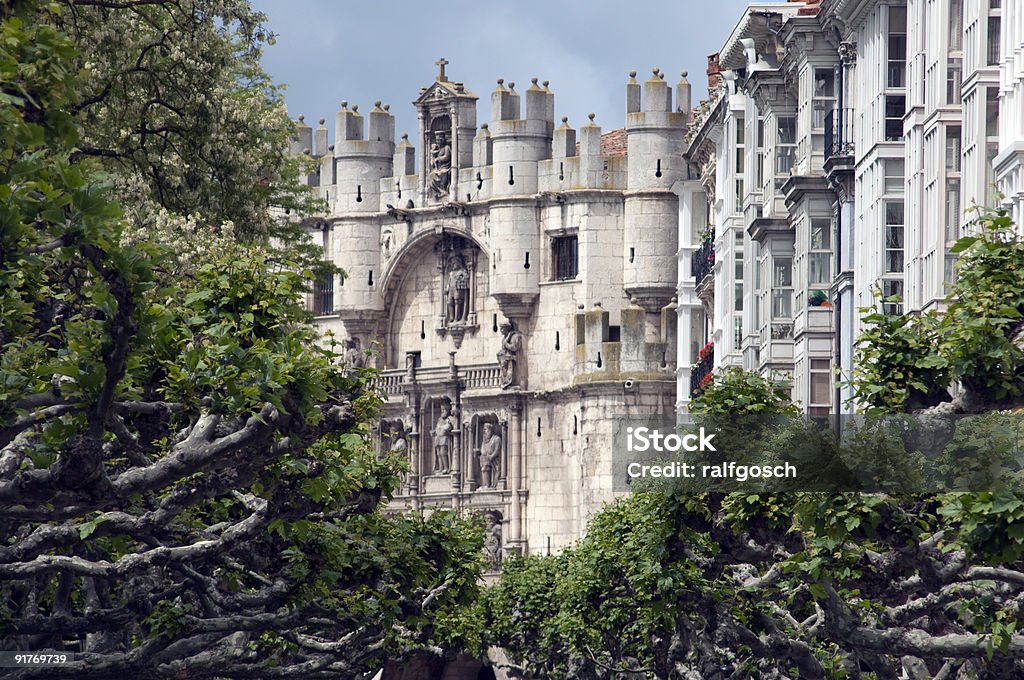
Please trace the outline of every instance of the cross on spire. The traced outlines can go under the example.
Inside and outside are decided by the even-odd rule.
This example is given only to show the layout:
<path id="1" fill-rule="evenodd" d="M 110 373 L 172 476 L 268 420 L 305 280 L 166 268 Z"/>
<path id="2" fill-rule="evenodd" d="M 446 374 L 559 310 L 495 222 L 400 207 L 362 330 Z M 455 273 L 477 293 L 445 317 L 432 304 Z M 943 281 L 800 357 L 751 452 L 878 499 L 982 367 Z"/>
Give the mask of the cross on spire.
<path id="1" fill-rule="evenodd" d="M 434 63 L 439 66 L 439 72 L 435 79 L 439 82 L 447 82 L 448 80 L 445 71 L 445 66 L 449 63 L 446 59 L 442 57 Z"/>

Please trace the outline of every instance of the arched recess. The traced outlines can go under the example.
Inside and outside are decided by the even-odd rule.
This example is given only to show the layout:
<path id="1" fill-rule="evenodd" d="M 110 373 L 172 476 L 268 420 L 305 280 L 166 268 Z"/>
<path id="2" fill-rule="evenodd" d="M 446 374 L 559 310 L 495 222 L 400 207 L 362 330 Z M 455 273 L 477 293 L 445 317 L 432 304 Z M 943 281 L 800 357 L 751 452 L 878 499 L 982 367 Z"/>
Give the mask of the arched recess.
<path id="1" fill-rule="evenodd" d="M 387 307 L 387 315 L 386 324 L 382 339 L 386 368 L 404 368 L 404 358 L 395 355 L 395 348 L 391 346 L 395 320 L 396 306 L 401 296 L 397 294 L 404 281 L 405 274 L 413 267 L 420 264 L 424 258 L 434 258 L 434 246 L 444 237 L 461 237 L 479 249 L 481 258 L 478 274 L 488 278 L 491 259 L 489 249 L 479 236 L 464 228 L 455 226 L 445 226 L 432 229 L 424 229 L 413 233 L 399 249 L 384 268 L 381 287 L 383 298 Z"/>

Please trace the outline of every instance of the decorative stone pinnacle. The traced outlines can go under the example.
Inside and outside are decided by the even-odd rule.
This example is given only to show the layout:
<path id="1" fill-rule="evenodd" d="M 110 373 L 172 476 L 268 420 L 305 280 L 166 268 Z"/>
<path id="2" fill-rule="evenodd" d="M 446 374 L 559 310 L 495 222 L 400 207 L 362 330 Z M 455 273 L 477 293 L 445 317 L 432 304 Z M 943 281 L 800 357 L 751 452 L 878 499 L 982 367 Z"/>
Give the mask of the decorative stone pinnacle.
<path id="1" fill-rule="evenodd" d="M 404 141 L 408 141 L 408 137 L 409 137 L 408 133 L 404 132 L 403 132 L 401 136 L 401 139 Z"/>
<path id="2" fill-rule="evenodd" d="M 355 113 L 359 112 L 358 111 L 358 106 L 359 105 L 355 104 L 352 107 L 352 111 Z"/>
<path id="3" fill-rule="evenodd" d="M 299 123 L 304 123 L 304 119 L 305 120 L 303 113 L 298 116 L 298 119 Z"/>
<path id="4" fill-rule="evenodd" d="M 567 124 L 568 120 L 568 116 L 563 116 L 561 119 L 561 120 L 563 124 Z"/>
<path id="5" fill-rule="evenodd" d="M 540 83 L 544 86 L 542 87 L 548 88 L 549 84 L 550 81 L 546 80 L 545 80 Z"/>
<path id="6" fill-rule="evenodd" d="M 637 74 L 637 71 L 633 70 L 632 69 L 629 73 L 630 78 L 635 78 Z"/>
<path id="7" fill-rule="evenodd" d="M 592 124 L 594 120 L 596 116 L 597 115 L 593 112 L 591 112 L 587 115 Z"/>
<path id="8" fill-rule="evenodd" d="M 380 101 L 382 100 L 375 100 L 374 105 L 376 107 L 380 107 L 382 102 Z"/>
<path id="9" fill-rule="evenodd" d="M 515 86 L 515 83 L 510 81 L 509 84 L 509 86 L 510 90 L 514 90 Z"/>
<path id="10" fill-rule="evenodd" d="M 320 119 L 319 117 L 318 123 L 320 126 L 324 126 L 326 121 L 326 119 L 322 117 Z"/>
<path id="11" fill-rule="evenodd" d="M 342 109 L 346 109 L 348 105 L 348 101 L 344 100 L 342 101 L 341 102 L 341 107 Z"/>
<path id="12" fill-rule="evenodd" d="M 383 106 L 383 110 L 385 111 L 389 111 L 390 109 L 390 104 L 384 104 Z"/>
<path id="13" fill-rule="evenodd" d="M 654 67 L 652 70 L 652 74 L 655 76 L 658 76 L 659 74 L 660 69 L 658 67 Z"/>
<path id="14" fill-rule="evenodd" d="M 481 129 L 483 130 L 487 130 L 489 127 L 488 122 L 487 124 L 486 122 L 481 124 Z"/>
<path id="15" fill-rule="evenodd" d="M 531 80 L 531 84 L 535 85 L 538 84 L 539 80 L 537 77 L 532 77 Z"/>
<path id="16" fill-rule="evenodd" d="M 504 79 L 502 78 L 498 78 L 497 81 L 497 85 L 502 86 L 504 82 Z"/>

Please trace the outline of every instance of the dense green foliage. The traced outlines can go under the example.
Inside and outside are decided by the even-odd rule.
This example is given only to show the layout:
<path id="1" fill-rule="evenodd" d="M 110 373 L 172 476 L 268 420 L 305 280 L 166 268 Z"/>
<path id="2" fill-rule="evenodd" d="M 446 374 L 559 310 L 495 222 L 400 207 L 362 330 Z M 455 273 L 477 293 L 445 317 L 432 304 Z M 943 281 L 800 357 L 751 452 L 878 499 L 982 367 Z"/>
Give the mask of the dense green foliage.
<path id="1" fill-rule="evenodd" d="M 857 344 L 858 353 L 854 378 L 855 401 L 881 411 L 922 409 L 950 400 L 948 390 L 955 382 L 964 393 L 957 403 L 957 409 L 976 412 L 1014 404 L 1024 393 L 1024 351 L 1018 337 L 1024 324 L 1024 241 L 1005 210 L 979 211 L 975 234 L 962 238 L 952 250 L 961 254 L 957 277 L 943 313 L 930 312 L 919 315 L 887 315 L 867 309 L 863 321 L 865 329 Z"/>
<path id="2" fill-rule="evenodd" d="M 527 678 L 606 678 L 639 677 L 696 679 L 768 678 L 895 679 L 905 672 L 914 678 L 1010 678 L 1024 673 L 1024 638 L 1017 631 L 1024 571 L 1024 501 L 1010 492 L 952 493 L 911 496 L 845 493 L 643 493 L 617 500 L 592 518 L 585 538 L 558 556 L 534 557 L 506 566 L 505 577 L 485 594 L 487 642 L 506 648 L 512 672 Z M 694 412 L 721 418 L 792 412 L 790 402 L 759 376 L 728 370 L 693 404 Z M 860 446 L 879 446 L 895 455 L 900 438 L 871 433 L 863 433 Z M 964 437 L 996 437 L 999 430 L 988 424 Z M 785 434 L 767 433 L 763 446 L 787 445 Z"/>
<path id="3" fill-rule="evenodd" d="M 332 353 L 320 347 L 301 300 L 308 274 L 300 264 L 303 253 L 227 238 L 184 268 L 173 244 L 126 238 L 146 200 L 124 201 L 123 184 L 132 173 L 153 175 L 152 197 L 162 195 L 158 154 L 119 168 L 81 148 L 97 141 L 118 111 L 110 111 L 83 129 L 82 93 L 96 77 L 79 69 L 75 40 L 62 33 L 71 24 L 85 32 L 94 11 L 121 31 L 144 14 L 157 32 L 169 26 L 151 14 L 170 11 L 183 28 L 192 20 L 220 35 L 218 5 L 166 3 L 38 3 L 25 1 L 0 9 L 0 499 L 0 649 L 77 651 L 70 665 L 10 671 L 13 678 L 50 677 L 357 677 L 421 649 L 449 649 L 461 634 L 457 612 L 477 593 L 483 530 L 450 514 L 386 519 L 377 510 L 397 489 L 402 462 L 374 453 L 371 423 L 378 405 L 372 373 L 339 368 Z M 203 222 L 247 214 L 214 190 L 216 168 L 231 168 L 216 156 L 195 178 L 183 178 L 178 201 L 150 209 L 196 210 Z M 167 64 L 169 81 L 186 91 L 191 70 Z M 180 48 L 172 31 L 152 48 L 172 59 Z M 108 67 L 99 48 L 91 48 L 96 72 Z M 231 183 L 221 186 L 226 196 L 242 190 Z M 278 199 L 268 192 L 249 207 Z M 203 113 L 189 110 L 182 118 L 193 121 Z"/>
<path id="4" fill-rule="evenodd" d="M 892 315 L 869 309 L 862 309 L 864 329 L 857 342 L 858 360 L 855 364 L 853 384 L 855 401 L 883 412 L 930 406 L 948 399 L 949 373 L 949 361 L 936 353 L 940 335 L 938 317 L 931 313 L 923 315 Z"/>
<path id="5" fill-rule="evenodd" d="M 690 409 L 692 413 L 702 416 L 721 417 L 725 418 L 737 414 L 794 414 L 798 412 L 797 407 L 791 403 L 785 393 L 787 388 L 773 384 L 758 374 L 734 367 L 730 367 L 717 375 L 700 396 L 695 399 Z"/>

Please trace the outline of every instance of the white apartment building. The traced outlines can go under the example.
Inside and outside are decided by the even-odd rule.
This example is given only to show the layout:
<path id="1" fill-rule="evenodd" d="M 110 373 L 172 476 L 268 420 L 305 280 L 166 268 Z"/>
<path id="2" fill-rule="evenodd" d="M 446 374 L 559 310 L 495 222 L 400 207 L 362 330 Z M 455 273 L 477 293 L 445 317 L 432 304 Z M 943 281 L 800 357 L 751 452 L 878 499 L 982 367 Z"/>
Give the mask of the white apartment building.
<path id="1" fill-rule="evenodd" d="M 881 305 L 888 314 L 940 309 L 955 275 L 955 256 L 949 251 L 973 219 L 972 206 L 1002 203 L 1012 208 L 1019 224 L 1024 211 L 1024 8 L 1004 0 L 796 0 L 750 4 L 719 52 L 709 58 L 709 96 L 691 121 L 686 154 L 692 169 L 680 204 L 679 407 L 683 411 L 711 369 L 738 364 L 791 386 L 793 398 L 810 414 L 851 412 L 850 393 L 843 385 L 852 370 L 862 308 Z M 707 267 L 702 254 L 713 250 L 714 267 Z M 713 243 L 699 238 L 714 233 Z"/>

